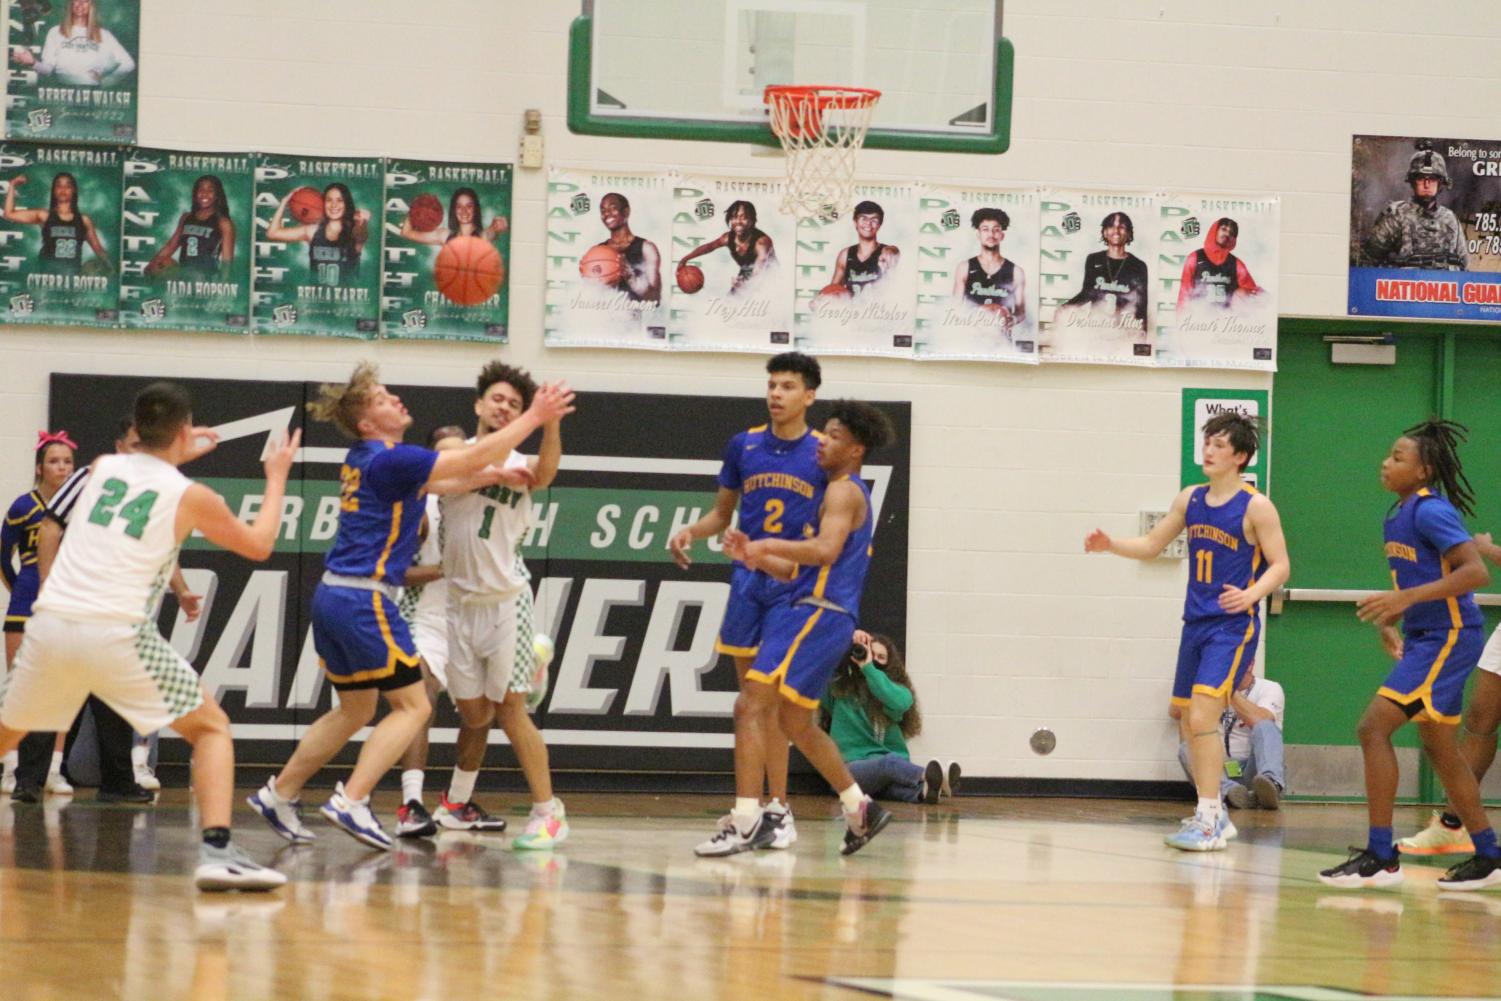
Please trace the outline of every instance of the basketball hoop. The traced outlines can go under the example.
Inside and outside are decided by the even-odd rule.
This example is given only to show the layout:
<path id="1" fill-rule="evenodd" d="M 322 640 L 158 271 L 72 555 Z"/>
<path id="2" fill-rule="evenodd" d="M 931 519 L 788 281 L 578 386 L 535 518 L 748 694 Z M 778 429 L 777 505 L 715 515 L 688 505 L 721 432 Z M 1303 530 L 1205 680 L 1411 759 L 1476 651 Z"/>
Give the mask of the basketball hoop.
<path id="1" fill-rule="evenodd" d="M 852 201 L 856 156 L 863 144 L 874 108 L 880 97 L 880 91 L 865 88 L 807 85 L 799 86 L 768 86 L 763 99 L 770 109 L 770 125 L 786 155 L 786 187 L 781 211 L 803 218 L 831 219 L 848 209 Z"/>

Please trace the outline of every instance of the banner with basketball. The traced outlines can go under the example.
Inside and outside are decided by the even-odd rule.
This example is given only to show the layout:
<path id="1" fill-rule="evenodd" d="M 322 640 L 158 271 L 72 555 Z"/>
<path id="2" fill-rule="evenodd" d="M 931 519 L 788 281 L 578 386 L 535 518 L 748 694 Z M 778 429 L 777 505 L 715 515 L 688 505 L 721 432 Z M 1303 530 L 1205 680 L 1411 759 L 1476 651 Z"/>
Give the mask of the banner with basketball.
<path id="1" fill-rule="evenodd" d="M 256 167 L 253 326 L 257 332 L 341 336 L 370 338 L 380 329 L 381 235 L 379 226 L 384 190 L 384 161 L 378 158 L 319 158 L 279 154 L 258 154 Z"/>
<path id="2" fill-rule="evenodd" d="M 121 228 L 121 150 L 116 147 L 61 146 L 0 143 L 0 184 L 4 193 L 4 210 L 0 225 L 0 243 L 6 250 L 0 257 L 0 296 L 4 323 L 97 326 L 117 326 L 120 289 L 117 261 Z"/>
<path id="3" fill-rule="evenodd" d="M 132 328 L 245 332 L 249 330 L 254 182 L 254 155 L 195 153 L 130 147 L 124 151 L 122 246 L 120 305 L 122 323 Z"/>
<path id="4" fill-rule="evenodd" d="M 545 344 L 562 347 L 600 347 L 669 348 L 668 325 L 671 288 L 663 281 L 672 237 L 673 175 L 663 172 L 624 173 L 555 168 L 549 174 L 547 202 Z"/>
<path id="5" fill-rule="evenodd" d="M 1041 195 L 1041 283 L 1040 316 L 1043 326 L 1041 361 L 1152 366 L 1155 362 L 1155 333 L 1152 325 L 1153 299 L 1151 270 L 1156 259 L 1153 229 L 1157 218 L 1154 195 L 1138 192 L 1044 190 Z"/>
<path id="6" fill-rule="evenodd" d="M 5 136 L 43 141 L 130 142 L 136 138 L 137 106 L 137 59 L 139 52 L 139 0 L 13 0 L 7 6 L 8 67 Z"/>
<path id="7" fill-rule="evenodd" d="M 506 282 L 510 253 L 510 224 L 513 165 L 403 160 L 387 160 L 384 217 L 382 332 L 388 337 L 506 343 L 508 325 L 508 288 Z"/>
<path id="8" fill-rule="evenodd" d="M 536 596 L 536 627 L 557 641 L 547 695 L 534 717 L 548 743 L 557 782 L 640 773 L 650 785 L 670 785 L 669 772 L 731 774 L 736 673 L 732 659 L 714 649 L 729 595 L 730 563 L 714 543 L 698 542 L 687 570 L 676 566 L 667 547 L 669 537 L 713 507 L 725 441 L 738 430 L 766 421 L 765 398 L 595 393 L 580 395 L 578 412 L 566 420 L 564 453 L 556 483 L 533 498 L 533 521 L 521 544 Z M 261 453 L 270 434 L 287 426 L 304 427 L 304 443 L 284 500 L 283 529 L 268 560 L 254 564 L 195 537 L 186 540 L 179 558 L 190 587 L 204 596 L 200 618 L 187 623 L 169 596 L 156 623 L 173 646 L 188 658 L 228 714 L 243 761 L 284 761 L 308 725 L 328 708 L 331 695 L 310 638 L 310 606 L 340 519 L 339 469 L 350 445 L 330 424 L 307 420 L 303 404 L 317 394 L 315 383 L 220 379 L 182 380 L 194 399 L 194 419 L 219 431 L 219 446 L 184 470 L 225 497 L 230 510 L 247 516 L 262 504 Z M 906 645 L 911 404 L 882 402 L 898 431 L 898 442 L 869 456 L 861 474 L 871 489 L 874 553 L 861 606 L 861 624 Z M 107 449 L 116 432 L 114 421 L 152 376 L 52 375 L 48 426 L 65 427 L 83 444 L 82 459 Z M 393 386 L 422 428 L 449 422 L 473 427 L 474 386 Z M 458 720 L 450 698 L 438 699 L 430 762 L 434 769 L 451 766 Z M 173 764 L 187 762 L 187 745 L 164 732 L 161 755 Z M 815 404 L 808 421 L 821 427 L 830 404 Z M 486 765 L 510 764 L 508 751 L 491 750 Z M 335 761 L 350 763 L 361 747 L 353 742 Z M 672 428 L 671 434 L 642 434 L 649 428 Z M 535 453 L 536 435 L 520 450 Z"/>
<path id="9" fill-rule="evenodd" d="M 912 183 L 855 183 L 854 204 L 848 216 L 801 219 L 798 224 L 796 348 L 815 354 L 850 354 L 912 357 L 916 321 L 919 221 L 916 185 Z"/>
<path id="10" fill-rule="evenodd" d="M 1276 197 L 1200 194 L 1165 194 L 1157 198 L 1157 266 L 1162 270 L 1155 282 L 1157 347 L 1156 362 L 1158 366 L 1236 368 L 1272 371 L 1276 368 L 1278 252 L 1280 237 L 1280 201 Z"/>
<path id="11" fill-rule="evenodd" d="M 1039 196 L 1036 190 L 1000 190 L 931 186 L 921 192 L 916 357 L 924 359 L 984 360 L 1036 364 L 1038 332 Z"/>
<path id="12" fill-rule="evenodd" d="M 674 283 L 670 335 L 673 347 L 688 350 L 779 351 L 791 345 L 794 316 L 795 220 L 778 209 L 785 183 L 782 179 L 694 175 L 679 178 L 674 185 L 675 206 L 672 245 Z"/>

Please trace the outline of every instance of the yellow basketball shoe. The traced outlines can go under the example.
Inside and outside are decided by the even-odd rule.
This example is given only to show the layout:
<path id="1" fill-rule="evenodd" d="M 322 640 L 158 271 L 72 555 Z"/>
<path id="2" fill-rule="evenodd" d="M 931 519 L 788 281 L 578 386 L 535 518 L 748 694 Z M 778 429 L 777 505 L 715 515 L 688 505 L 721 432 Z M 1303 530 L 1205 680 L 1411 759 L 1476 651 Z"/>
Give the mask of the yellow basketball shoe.
<path id="1" fill-rule="evenodd" d="M 1434 811 L 1428 826 L 1415 835 L 1397 840 L 1398 851 L 1404 854 L 1414 855 L 1469 854 L 1474 852 L 1473 844 L 1465 828 L 1450 828 L 1441 821 L 1441 811 Z"/>

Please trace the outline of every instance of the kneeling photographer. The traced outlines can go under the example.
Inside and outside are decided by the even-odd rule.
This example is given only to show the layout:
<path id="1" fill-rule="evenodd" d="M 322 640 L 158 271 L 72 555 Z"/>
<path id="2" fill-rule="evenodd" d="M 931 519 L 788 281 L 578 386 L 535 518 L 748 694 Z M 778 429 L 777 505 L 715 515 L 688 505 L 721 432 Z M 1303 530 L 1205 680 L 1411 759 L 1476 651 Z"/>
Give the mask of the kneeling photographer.
<path id="1" fill-rule="evenodd" d="M 849 657 L 838 669 L 822 701 L 822 720 L 861 789 L 875 798 L 932 804 L 949 791 L 949 773 L 957 780 L 959 768 L 951 765 L 948 774 L 936 759 L 925 767 L 912 763 L 905 740 L 921 732 L 921 713 L 900 651 L 888 637 L 857 630 Z"/>

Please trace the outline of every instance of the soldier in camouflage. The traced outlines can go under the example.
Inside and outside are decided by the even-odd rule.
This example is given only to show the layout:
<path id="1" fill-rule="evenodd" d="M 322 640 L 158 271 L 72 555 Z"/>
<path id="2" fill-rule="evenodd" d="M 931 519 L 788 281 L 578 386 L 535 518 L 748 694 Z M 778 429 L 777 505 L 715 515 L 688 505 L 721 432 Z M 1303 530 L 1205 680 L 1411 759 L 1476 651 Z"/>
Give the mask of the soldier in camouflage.
<path id="1" fill-rule="evenodd" d="M 1439 270 L 1467 270 L 1468 260 L 1464 231 L 1454 211 L 1437 203 L 1439 191 L 1451 184 L 1444 159 L 1426 143 L 1420 143 L 1410 162 L 1406 177 L 1414 192 L 1411 199 L 1391 202 L 1378 215 L 1362 244 L 1369 266 Z"/>

